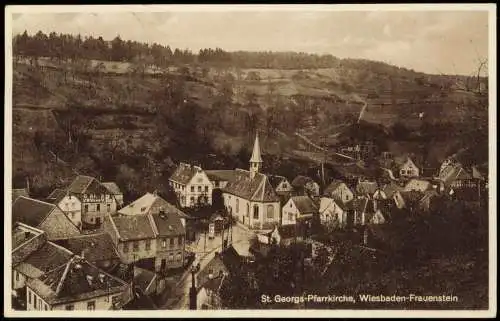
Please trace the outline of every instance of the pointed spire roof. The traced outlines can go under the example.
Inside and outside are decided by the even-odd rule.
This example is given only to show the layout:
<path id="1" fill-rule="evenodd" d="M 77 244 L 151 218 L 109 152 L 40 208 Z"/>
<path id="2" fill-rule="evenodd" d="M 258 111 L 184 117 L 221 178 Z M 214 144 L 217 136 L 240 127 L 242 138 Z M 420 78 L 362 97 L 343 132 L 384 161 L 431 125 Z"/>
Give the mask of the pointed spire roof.
<path id="1" fill-rule="evenodd" d="M 252 163 L 261 163 L 263 162 L 261 156 L 259 141 L 258 134 L 256 134 L 252 155 L 250 161 Z"/>

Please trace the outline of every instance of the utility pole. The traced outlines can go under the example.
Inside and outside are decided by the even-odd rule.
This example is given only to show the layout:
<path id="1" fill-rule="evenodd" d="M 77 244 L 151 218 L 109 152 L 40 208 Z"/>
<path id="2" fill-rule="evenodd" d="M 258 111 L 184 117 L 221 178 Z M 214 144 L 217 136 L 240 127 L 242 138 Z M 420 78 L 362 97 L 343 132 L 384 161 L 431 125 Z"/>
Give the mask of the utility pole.
<path id="1" fill-rule="evenodd" d="M 191 269 L 192 283 L 191 287 L 189 291 L 189 306 L 190 310 L 196 310 L 197 308 L 197 298 L 195 278 L 195 274 L 197 270 L 195 267 L 192 267 Z"/>

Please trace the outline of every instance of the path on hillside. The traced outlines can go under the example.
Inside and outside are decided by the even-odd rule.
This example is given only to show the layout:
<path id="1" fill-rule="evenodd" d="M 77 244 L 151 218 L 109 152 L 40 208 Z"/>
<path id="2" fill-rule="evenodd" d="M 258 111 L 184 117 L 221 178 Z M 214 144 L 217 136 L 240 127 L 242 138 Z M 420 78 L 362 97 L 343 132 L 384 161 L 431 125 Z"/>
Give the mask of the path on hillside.
<path id="1" fill-rule="evenodd" d="M 297 132 L 296 131 L 295 135 L 303 140 L 311 146 L 324 152 L 331 153 L 329 154 L 334 154 L 341 157 L 346 158 L 350 160 L 356 160 L 355 158 L 342 154 L 335 152 L 328 151 L 328 150 L 322 147 L 321 147 L 314 143 L 309 140 L 308 138 Z"/>

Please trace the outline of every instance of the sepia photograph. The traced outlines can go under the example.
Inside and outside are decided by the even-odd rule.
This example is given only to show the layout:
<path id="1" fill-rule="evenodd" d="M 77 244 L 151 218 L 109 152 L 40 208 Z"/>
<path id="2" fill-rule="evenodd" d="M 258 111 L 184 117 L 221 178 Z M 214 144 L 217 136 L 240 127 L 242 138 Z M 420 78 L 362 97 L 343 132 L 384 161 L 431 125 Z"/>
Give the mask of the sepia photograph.
<path id="1" fill-rule="evenodd" d="M 5 45 L 4 314 L 10 316 L 112 316 L 119 317 L 220 316 L 342 317 L 359 316 L 494 316 L 496 312 L 496 4 L 401 5 L 122 5 L 6 6 Z"/>

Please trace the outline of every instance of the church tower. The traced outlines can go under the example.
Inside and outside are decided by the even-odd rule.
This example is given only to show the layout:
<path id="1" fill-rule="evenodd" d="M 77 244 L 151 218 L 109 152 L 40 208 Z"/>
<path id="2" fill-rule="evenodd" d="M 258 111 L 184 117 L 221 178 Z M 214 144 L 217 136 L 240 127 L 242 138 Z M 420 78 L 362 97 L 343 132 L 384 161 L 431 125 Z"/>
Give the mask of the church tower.
<path id="1" fill-rule="evenodd" d="M 257 173 L 259 173 L 261 166 L 263 162 L 261 156 L 258 134 L 256 134 L 252 155 L 250 161 L 250 177 L 253 179 Z"/>

